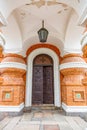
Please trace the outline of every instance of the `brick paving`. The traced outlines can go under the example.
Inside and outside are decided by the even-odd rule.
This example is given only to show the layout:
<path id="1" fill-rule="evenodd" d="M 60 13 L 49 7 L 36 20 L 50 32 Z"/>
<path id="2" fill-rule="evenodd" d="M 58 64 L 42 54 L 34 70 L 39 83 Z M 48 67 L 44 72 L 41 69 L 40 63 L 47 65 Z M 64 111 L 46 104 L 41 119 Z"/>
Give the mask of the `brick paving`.
<path id="1" fill-rule="evenodd" d="M 59 130 L 59 129 L 58 125 L 45 125 L 43 126 L 44 130 Z"/>
<path id="2" fill-rule="evenodd" d="M 66 116 L 57 111 L 44 110 L 40 111 L 36 110 L 29 113 L 24 113 L 23 115 L 16 117 L 7 117 L 3 120 L 0 123 L 0 130 L 87 130 L 87 122 L 86 122 L 82 119 L 80 117 Z"/>

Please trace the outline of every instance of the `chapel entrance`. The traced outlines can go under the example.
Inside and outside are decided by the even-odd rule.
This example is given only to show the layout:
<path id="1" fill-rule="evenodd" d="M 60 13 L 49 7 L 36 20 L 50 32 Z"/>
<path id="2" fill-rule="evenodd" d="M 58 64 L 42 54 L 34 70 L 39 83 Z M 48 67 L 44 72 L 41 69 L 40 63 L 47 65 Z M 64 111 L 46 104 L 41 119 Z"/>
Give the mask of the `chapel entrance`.
<path id="1" fill-rule="evenodd" d="M 42 104 L 54 104 L 54 88 L 53 83 L 54 85 L 53 80 L 53 61 L 51 57 L 45 54 L 41 54 L 37 56 L 36 56 L 33 62 L 33 80 L 32 95 L 32 104 L 34 105 L 39 104 L 37 105 Z"/>

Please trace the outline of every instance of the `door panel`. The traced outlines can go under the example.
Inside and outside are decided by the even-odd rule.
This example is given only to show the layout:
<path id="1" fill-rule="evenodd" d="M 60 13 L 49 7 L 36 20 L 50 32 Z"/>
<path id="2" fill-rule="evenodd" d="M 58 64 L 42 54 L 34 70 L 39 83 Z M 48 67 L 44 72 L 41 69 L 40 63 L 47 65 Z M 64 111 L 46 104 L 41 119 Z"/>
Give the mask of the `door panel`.
<path id="1" fill-rule="evenodd" d="M 44 67 L 43 68 L 43 76 L 44 74 L 43 79 L 43 103 L 46 104 L 53 104 L 54 102 L 54 98 L 53 94 L 54 96 L 53 87 L 53 73 L 52 66 L 46 66 Z"/>
<path id="2" fill-rule="evenodd" d="M 34 66 L 33 71 L 33 82 L 32 95 L 32 103 L 35 104 L 43 104 L 43 67 L 39 66 Z"/>
<path id="3" fill-rule="evenodd" d="M 53 62 L 52 58 L 47 55 L 42 54 L 40 55 L 39 55 L 34 59 L 33 64 L 34 64 L 33 69 L 33 80 L 32 95 L 32 103 L 35 104 L 53 104 L 54 102 L 54 95 L 53 80 Z"/>

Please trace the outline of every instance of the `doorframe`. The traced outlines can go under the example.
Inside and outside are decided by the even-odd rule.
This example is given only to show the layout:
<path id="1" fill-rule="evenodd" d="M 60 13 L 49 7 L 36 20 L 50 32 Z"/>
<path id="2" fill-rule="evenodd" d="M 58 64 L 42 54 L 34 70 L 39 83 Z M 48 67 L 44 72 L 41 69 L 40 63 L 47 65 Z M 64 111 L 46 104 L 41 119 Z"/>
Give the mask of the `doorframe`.
<path id="1" fill-rule="evenodd" d="M 31 107 L 32 105 L 32 85 L 33 71 L 33 61 L 36 56 L 42 54 L 46 54 L 50 56 L 53 60 L 53 72 L 54 76 L 53 74 L 54 80 L 54 104 L 56 107 L 60 107 L 61 105 L 60 89 L 60 80 L 59 65 L 59 59 L 56 53 L 52 50 L 48 48 L 38 48 L 31 52 L 27 59 L 27 68 L 26 81 L 26 85 L 25 100 L 25 107 Z"/>

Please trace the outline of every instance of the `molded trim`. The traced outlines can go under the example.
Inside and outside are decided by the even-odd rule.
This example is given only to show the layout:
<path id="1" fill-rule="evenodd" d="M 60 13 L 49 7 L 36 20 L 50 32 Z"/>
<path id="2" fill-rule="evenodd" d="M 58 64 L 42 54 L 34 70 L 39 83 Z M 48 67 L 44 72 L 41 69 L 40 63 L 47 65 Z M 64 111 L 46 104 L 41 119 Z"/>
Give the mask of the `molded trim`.
<path id="1" fill-rule="evenodd" d="M 68 63 L 64 63 L 60 65 L 60 70 L 70 68 L 87 68 L 87 63 L 83 62 L 72 62 Z"/>
<path id="2" fill-rule="evenodd" d="M 74 111 L 74 113 L 83 112 L 87 112 L 87 106 L 68 106 L 64 103 L 62 103 L 62 108 L 67 112 L 69 112 L 73 113 Z"/>
<path id="3" fill-rule="evenodd" d="M 21 105 L 15 106 L 8 106 L 0 105 L 0 112 L 20 112 L 24 107 L 24 103 L 19 104 Z"/>
<path id="4" fill-rule="evenodd" d="M 0 68 L 15 68 L 22 69 L 26 70 L 26 65 L 21 63 L 13 62 L 3 62 L 1 63 L 0 64 Z"/>

